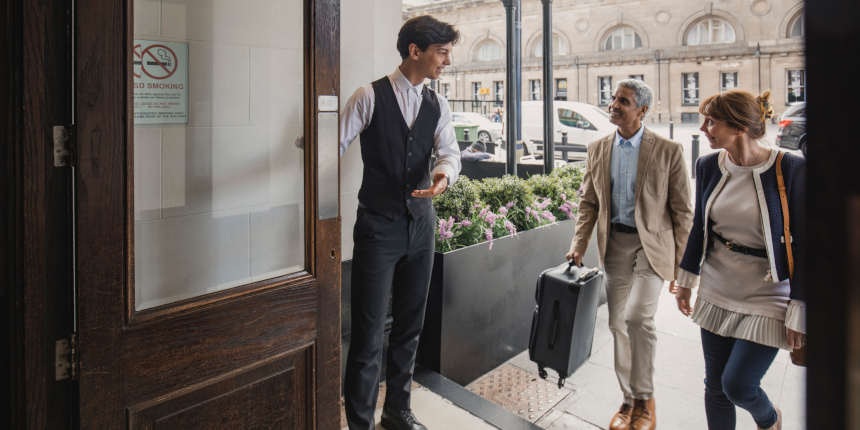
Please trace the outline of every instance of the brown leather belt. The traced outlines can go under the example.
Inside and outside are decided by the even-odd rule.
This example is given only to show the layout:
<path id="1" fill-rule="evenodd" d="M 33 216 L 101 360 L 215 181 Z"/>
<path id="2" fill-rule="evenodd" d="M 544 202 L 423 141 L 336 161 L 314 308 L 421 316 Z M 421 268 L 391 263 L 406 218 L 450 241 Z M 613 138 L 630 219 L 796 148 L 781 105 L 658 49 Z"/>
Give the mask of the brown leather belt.
<path id="1" fill-rule="evenodd" d="M 712 236 L 722 243 L 731 251 L 743 254 L 748 255 L 754 256 L 762 258 L 767 258 L 767 254 L 766 249 L 753 248 L 742 245 L 736 243 L 726 239 L 712 230 L 711 231 Z"/>

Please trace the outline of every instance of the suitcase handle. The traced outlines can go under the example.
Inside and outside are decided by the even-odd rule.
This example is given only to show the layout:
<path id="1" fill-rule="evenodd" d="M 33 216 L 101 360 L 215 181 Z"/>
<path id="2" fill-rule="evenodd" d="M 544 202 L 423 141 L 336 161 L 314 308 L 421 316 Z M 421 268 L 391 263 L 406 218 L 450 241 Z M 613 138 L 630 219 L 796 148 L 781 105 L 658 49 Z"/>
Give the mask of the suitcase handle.
<path id="1" fill-rule="evenodd" d="M 555 300 L 553 305 L 552 320 L 552 326 L 549 339 L 548 348 L 553 350 L 557 339 L 559 326 L 559 301 Z"/>

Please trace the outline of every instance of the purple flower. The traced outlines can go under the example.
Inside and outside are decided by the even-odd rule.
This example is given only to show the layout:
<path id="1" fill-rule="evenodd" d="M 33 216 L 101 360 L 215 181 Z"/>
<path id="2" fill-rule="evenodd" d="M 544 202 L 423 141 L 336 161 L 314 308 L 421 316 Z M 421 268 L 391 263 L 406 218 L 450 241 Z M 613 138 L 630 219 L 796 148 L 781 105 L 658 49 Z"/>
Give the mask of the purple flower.
<path id="1" fill-rule="evenodd" d="M 460 223 L 462 227 L 468 227 L 472 225 L 472 222 L 469 220 L 464 220 Z"/>
<path id="2" fill-rule="evenodd" d="M 484 207 L 479 214 L 479 218 L 481 218 L 483 219 L 488 211 L 488 207 Z"/>
<path id="3" fill-rule="evenodd" d="M 564 193 L 563 192 L 560 196 L 560 197 L 562 200 L 566 200 L 567 198 L 566 199 L 566 194 Z"/>
<path id="4" fill-rule="evenodd" d="M 477 208 L 481 207 L 480 203 L 477 203 L 472 206 L 473 209 L 477 209 Z"/>
<path id="5" fill-rule="evenodd" d="M 489 242 L 489 250 L 492 250 L 493 244 L 493 233 L 491 229 L 485 229 L 484 234 L 485 232 L 485 237 Z"/>
<path id="6" fill-rule="evenodd" d="M 505 220 L 505 227 L 511 235 L 516 235 L 516 230 L 515 226 L 508 220 Z"/>
<path id="7" fill-rule="evenodd" d="M 488 212 L 484 218 L 487 223 L 491 225 L 493 225 L 496 220 L 498 217 L 499 216 L 491 212 Z"/>
<path id="8" fill-rule="evenodd" d="M 500 207 L 498 211 L 502 216 L 506 216 L 508 212 L 508 208 L 504 207 Z"/>
<path id="9" fill-rule="evenodd" d="M 506 209 L 508 209 L 512 208 L 515 204 L 515 202 L 514 201 L 510 201 L 505 205 Z"/>
<path id="10" fill-rule="evenodd" d="M 559 209 L 563 212 L 564 212 L 568 219 L 573 219 L 573 218 L 570 206 L 569 207 L 569 202 L 565 202 Z"/>
<path id="11" fill-rule="evenodd" d="M 552 222 L 556 221 L 556 219 L 554 215 L 550 212 L 546 210 L 540 215 L 544 218 Z"/>
<path id="12" fill-rule="evenodd" d="M 449 230 L 453 228 L 454 224 L 454 220 L 453 217 L 449 217 L 446 228 Z"/>
<path id="13" fill-rule="evenodd" d="M 545 210 L 547 206 L 551 203 L 551 200 L 548 198 L 546 198 L 542 201 L 544 202 L 537 203 L 539 202 L 535 202 L 535 207 L 539 210 Z"/>

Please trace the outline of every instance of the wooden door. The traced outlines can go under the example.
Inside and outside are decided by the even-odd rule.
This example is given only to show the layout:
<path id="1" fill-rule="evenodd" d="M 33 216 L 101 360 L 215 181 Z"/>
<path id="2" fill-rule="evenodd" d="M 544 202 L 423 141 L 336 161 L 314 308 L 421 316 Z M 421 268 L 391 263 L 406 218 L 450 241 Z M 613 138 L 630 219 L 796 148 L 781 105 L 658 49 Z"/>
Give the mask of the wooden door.
<path id="1" fill-rule="evenodd" d="M 75 3 L 76 239 L 80 417 L 81 428 L 238 428 L 333 429 L 339 427 L 340 225 L 338 198 L 337 116 L 339 84 L 339 0 L 170 0 L 79 0 Z"/>

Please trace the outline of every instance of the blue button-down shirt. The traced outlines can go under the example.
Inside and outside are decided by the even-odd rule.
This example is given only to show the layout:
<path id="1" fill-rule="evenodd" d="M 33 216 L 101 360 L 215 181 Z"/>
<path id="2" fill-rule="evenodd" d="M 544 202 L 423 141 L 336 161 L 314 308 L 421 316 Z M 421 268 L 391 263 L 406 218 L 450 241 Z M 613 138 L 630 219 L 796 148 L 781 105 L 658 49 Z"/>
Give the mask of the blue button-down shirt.
<path id="1" fill-rule="evenodd" d="M 629 140 L 623 138 L 616 130 L 611 156 L 611 223 L 619 223 L 635 227 L 635 183 L 638 165 L 638 156 L 644 129 L 644 124 Z"/>

